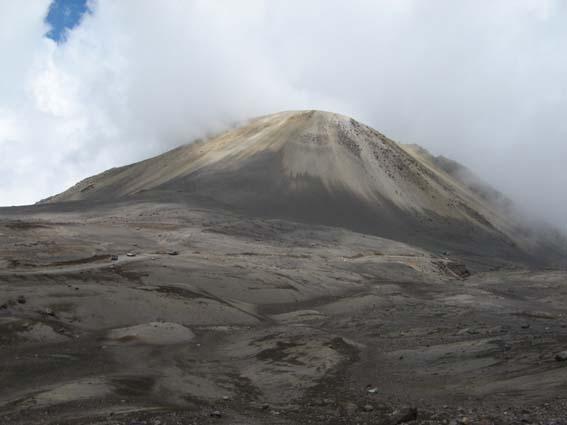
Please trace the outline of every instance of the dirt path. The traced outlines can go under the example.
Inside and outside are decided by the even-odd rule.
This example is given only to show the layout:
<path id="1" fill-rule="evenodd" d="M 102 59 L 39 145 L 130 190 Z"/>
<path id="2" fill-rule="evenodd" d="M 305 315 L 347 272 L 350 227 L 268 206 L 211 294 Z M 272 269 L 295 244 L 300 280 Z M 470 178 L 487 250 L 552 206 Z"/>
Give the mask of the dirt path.
<path id="1" fill-rule="evenodd" d="M 38 275 L 60 274 L 81 272 L 82 271 L 89 271 L 108 268 L 119 265 L 124 265 L 148 260 L 153 261 L 159 258 L 159 254 L 142 254 L 144 253 L 131 257 L 126 255 L 118 256 L 117 260 L 111 261 L 109 255 L 107 260 L 100 260 L 86 263 L 69 265 L 64 266 L 56 265 L 51 266 L 47 265 L 35 267 L 33 270 L 20 270 L 0 271 L 0 276 Z"/>

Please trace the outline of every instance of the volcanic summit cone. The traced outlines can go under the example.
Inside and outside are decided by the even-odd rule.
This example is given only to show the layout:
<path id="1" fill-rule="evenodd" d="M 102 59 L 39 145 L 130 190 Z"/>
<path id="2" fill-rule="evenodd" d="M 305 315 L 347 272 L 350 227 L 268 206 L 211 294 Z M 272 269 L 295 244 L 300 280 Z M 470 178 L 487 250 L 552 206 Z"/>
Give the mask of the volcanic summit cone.
<path id="1" fill-rule="evenodd" d="M 252 215 L 285 218 L 319 224 L 338 226 L 437 249 L 456 249 L 464 253 L 505 254 L 519 258 L 549 247 L 536 241 L 509 216 L 503 197 L 488 187 L 460 178 L 459 169 L 467 169 L 442 157 L 434 157 L 418 146 L 398 144 L 377 131 L 346 116 L 322 111 L 292 111 L 261 117 L 207 140 L 185 145 L 153 158 L 127 166 L 110 170 L 81 182 L 68 190 L 45 201 L 50 203 L 68 201 L 107 201 L 129 198 L 176 199 L 195 198 L 208 199 Z"/>

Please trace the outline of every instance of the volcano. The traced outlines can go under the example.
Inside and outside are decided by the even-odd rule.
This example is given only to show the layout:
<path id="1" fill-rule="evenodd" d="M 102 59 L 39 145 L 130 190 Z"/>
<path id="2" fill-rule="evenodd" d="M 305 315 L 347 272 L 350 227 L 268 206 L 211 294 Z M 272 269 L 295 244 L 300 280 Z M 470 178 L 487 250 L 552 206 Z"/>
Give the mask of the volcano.
<path id="1" fill-rule="evenodd" d="M 538 233 L 522 223 L 505 197 L 477 178 L 462 165 L 442 157 L 435 157 L 419 146 L 398 144 L 377 131 L 347 116 L 321 111 L 292 111 L 261 117 L 212 138 L 179 147 L 159 156 L 127 166 L 113 169 L 82 181 L 70 189 L 42 202 L 53 203 L 82 200 L 105 202 L 128 199 L 157 199 L 164 200 L 207 199 L 249 215 L 292 219 L 315 224 L 330 225 L 410 243 L 430 249 L 475 254 L 503 256 L 524 261 L 542 261 L 556 256 L 562 241 L 550 231 Z"/>
<path id="2" fill-rule="evenodd" d="M 89 425 L 98 424 L 343 424 L 552 423 L 567 418 L 565 351 L 567 347 L 567 273 L 564 266 L 566 239 L 551 227 L 524 218 L 512 202 L 461 164 L 417 146 L 399 144 L 352 118 L 322 111 L 298 111 L 260 117 L 215 136 L 184 145 L 156 157 L 99 174 L 35 205 L 0 209 L 0 414 L 0 423 Z"/>

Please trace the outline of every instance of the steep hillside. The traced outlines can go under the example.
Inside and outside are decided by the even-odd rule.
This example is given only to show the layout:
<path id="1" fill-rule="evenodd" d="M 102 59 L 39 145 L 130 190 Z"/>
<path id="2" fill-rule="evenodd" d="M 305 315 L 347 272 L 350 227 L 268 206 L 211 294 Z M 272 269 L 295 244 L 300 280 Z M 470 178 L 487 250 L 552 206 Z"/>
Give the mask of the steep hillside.
<path id="1" fill-rule="evenodd" d="M 158 197 L 179 200 L 189 197 L 205 197 L 248 214 L 289 218 L 320 224 L 335 225 L 441 250 L 454 249 L 466 254 L 507 255 L 519 258 L 550 249 L 548 245 L 518 232 L 518 225 L 502 205 L 489 189 L 479 190 L 456 175 L 454 162 L 434 158 L 417 147 L 399 145 L 373 129 L 345 116 L 321 111 L 281 112 L 255 119 L 244 125 L 207 140 L 183 146 L 156 157 L 124 167 L 113 169 L 83 181 L 68 190 L 45 201 L 50 203 L 72 201 L 108 201 L 113 199 Z"/>

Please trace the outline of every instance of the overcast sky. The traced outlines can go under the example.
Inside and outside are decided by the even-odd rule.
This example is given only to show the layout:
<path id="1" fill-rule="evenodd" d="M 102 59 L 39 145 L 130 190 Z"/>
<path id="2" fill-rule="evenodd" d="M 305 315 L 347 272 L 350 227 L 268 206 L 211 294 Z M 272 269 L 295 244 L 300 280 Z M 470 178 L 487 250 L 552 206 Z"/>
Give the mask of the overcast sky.
<path id="1" fill-rule="evenodd" d="M 27 204 L 61 191 L 80 179 L 111 167 L 139 160 L 217 130 L 233 121 L 288 109 L 325 109 L 353 116 L 400 142 L 420 144 L 433 152 L 459 160 L 525 207 L 561 224 L 567 224 L 567 8 L 561 0 L 427 0 L 289 0 L 283 1 L 263 0 L 183 0 L 102 0 L 90 2 L 88 12 L 58 42 L 52 39 L 54 28 L 46 21 L 50 0 L 0 1 L 0 48 L 3 56 L 0 84 L 0 205 Z"/>

